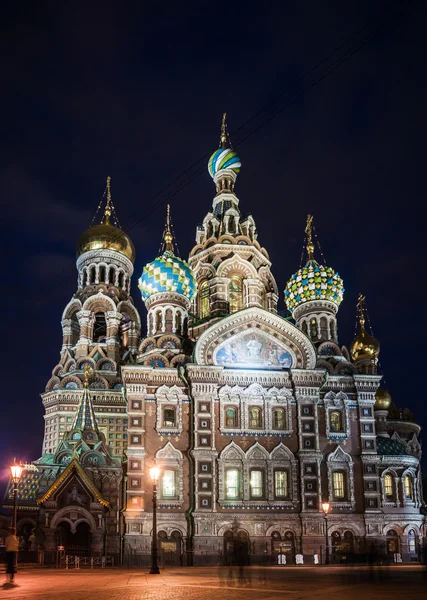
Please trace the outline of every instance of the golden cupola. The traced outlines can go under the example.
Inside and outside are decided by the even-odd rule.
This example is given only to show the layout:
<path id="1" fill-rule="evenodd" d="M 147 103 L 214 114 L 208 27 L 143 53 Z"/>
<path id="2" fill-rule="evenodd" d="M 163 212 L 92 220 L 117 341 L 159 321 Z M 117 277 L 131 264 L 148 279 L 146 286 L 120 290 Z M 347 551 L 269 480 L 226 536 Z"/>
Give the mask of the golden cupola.
<path id="1" fill-rule="evenodd" d="M 382 387 L 378 387 L 375 396 L 376 401 L 374 408 L 376 410 L 389 410 L 390 406 L 392 402 L 392 398 L 390 394 L 387 390 Z"/>
<path id="2" fill-rule="evenodd" d="M 101 223 L 92 226 L 82 233 L 77 244 L 77 258 L 86 252 L 100 250 L 111 250 L 119 253 L 125 256 L 133 263 L 135 259 L 135 251 L 134 246 L 129 236 L 118 226 L 113 225 L 110 221 L 114 210 L 111 197 L 111 191 L 110 186 L 111 178 L 107 177 L 107 200 L 103 217 Z"/>
<path id="3" fill-rule="evenodd" d="M 357 362 L 369 360 L 376 364 L 377 363 L 380 350 L 380 345 L 378 340 L 373 336 L 367 333 L 365 327 L 365 309 L 364 304 L 365 298 L 361 293 L 359 295 L 357 307 L 360 329 L 351 346 L 350 351 L 351 356 L 354 362 Z"/>

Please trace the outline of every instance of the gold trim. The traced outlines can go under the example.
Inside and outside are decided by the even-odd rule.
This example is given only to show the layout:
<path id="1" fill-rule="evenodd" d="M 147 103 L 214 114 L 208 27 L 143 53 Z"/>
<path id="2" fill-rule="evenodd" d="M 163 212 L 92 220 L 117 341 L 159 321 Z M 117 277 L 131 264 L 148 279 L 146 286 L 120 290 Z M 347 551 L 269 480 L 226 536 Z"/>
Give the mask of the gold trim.
<path id="1" fill-rule="evenodd" d="M 58 490 L 61 485 L 68 477 L 74 469 L 81 477 L 91 493 L 94 495 L 98 502 L 109 509 L 111 509 L 110 505 L 101 495 L 96 487 L 88 477 L 78 461 L 74 458 L 63 472 L 41 498 L 37 500 L 37 504 L 42 504 L 48 500 L 56 490 Z"/>

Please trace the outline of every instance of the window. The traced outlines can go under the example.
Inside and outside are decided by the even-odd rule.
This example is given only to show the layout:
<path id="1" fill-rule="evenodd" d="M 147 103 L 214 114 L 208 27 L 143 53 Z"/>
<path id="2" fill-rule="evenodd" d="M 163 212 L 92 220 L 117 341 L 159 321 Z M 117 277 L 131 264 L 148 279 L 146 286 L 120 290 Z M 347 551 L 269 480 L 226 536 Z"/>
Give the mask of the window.
<path id="1" fill-rule="evenodd" d="M 243 307 L 243 279 L 238 276 L 232 276 L 229 283 L 229 308 L 231 314 L 239 310 Z"/>
<path id="2" fill-rule="evenodd" d="M 165 470 L 163 474 L 162 481 L 162 498 L 170 498 L 175 497 L 176 493 L 175 474 L 175 470 Z"/>
<path id="3" fill-rule="evenodd" d="M 285 429 L 286 425 L 285 410 L 281 408 L 277 409 L 275 409 L 273 413 L 273 428 L 276 429 Z"/>
<path id="4" fill-rule="evenodd" d="M 252 470 L 250 473 L 250 493 L 252 498 L 263 498 L 263 472 L 260 470 Z"/>
<path id="5" fill-rule="evenodd" d="M 259 408 L 250 408 L 249 411 L 249 427 L 252 428 L 261 428 L 262 424 L 261 413 L 261 409 Z"/>
<path id="6" fill-rule="evenodd" d="M 317 340 L 318 336 L 318 327 L 317 320 L 314 318 L 312 318 L 310 322 L 310 336 L 312 340 Z"/>
<path id="7" fill-rule="evenodd" d="M 384 478 L 384 490 L 385 496 L 388 500 L 393 498 L 393 479 L 391 475 L 390 474 L 386 474 Z"/>
<path id="8" fill-rule="evenodd" d="M 225 492 L 226 499 L 235 499 L 239 498 L 240 494 L 240 474 L 238 469 L 228 469 L 226 472 L 226 488 Z"/>
<path id="9" fill-rule="evenodd" d="M 175 425 L 175 409 L 170 407 L 166 408 L 164 408 L 163 415 L 163 426 L 166 427 L 174 427 Z"/>
<path id="10" fill-rule="evenodd" d="M 408 549 L 410 553 L 415 553 L 416 551 L 416 539 L 414 530 L 411 530 L 408 535 Z"/>
<path id="11" fill-rule="evenodd" d="M 210 292 L 208 280 L 201 283 L 199 290 L 199 315 L 201 319 L 208 317 L 210 314 Z"/>
<path id="12" fill-rule="evenodd" d="M 231 407 L 226 409 L 225 414 L 225 423 L 226 427 L 228 427 L 233 428 L 237 426 L 237 409 Z"/>
<path id="13" fill-rule="evenodd" d="M 335 471 L 334 473 L 333 471 L 333 494 L 334 498 L 339 499 L 344 499 L 345 495 L 344 477 L 344 473 L 339 471 Z"/>
<path id="14" fill-rule="evenodd" d="M 404 486 L 405 496 L 408 498 L 412 499 L 413 495 L 413 491 L 412 478 L 408 475 L 407 474 L 404 478 Z"/>
<path id="15" fill-rule="evenodd" d="M 275 485 L 275 496 L 279 498 L 286 498 L 288 495 L 288 475 L 287 471 L 275 471 L 274 477 L 275 477 L 274 481 Z"/>
<path id="16" fill-rule="evenodd" d="M 342 422 L 341 413 L 338 411 L 332 411 L 330 414 L 330 430 L 333 432 L 338 432 L 342 431 Z"/>

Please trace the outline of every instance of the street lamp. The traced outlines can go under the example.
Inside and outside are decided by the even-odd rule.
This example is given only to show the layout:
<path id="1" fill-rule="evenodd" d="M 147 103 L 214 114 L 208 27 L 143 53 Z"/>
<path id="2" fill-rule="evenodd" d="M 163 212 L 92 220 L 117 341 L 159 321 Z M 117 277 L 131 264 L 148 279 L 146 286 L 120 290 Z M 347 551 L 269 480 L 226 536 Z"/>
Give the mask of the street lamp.
<path id="1" fill-rule="evenodd" d="M 322 502 L 322 509 L 324 513 L 325 517 L 325 564 L 329 564 L 329 552 L 328 531 L 328 525 L 327 516 L 330 509 L 330 505 L 328 502 L 324 502 L 323 504 Z"/>
<path id="2" fill-rule="evenodd" d="M 15 462 L 11 467 L 10 465 L 11 473 L 11 479 L 13 486 L 13 509 L 12 522 L 12 526 L 15 530 L 16 535 L 17 515 L 17 506 L 18 488 L 18 484 L 22 475 L 23 467 Z"/>
<path id="3" fill-rule="evenodd" d="M 159 479 L 160 473 L 160 468 L 153 466 L 155 467 L 150 468 L 150 475 L 153 486 L 153 517 L 152 538 L 151 561 L 151 568 L 149 572 L 151 574 L 160 574 L 158 563 L 157 535 L 157 483 Z"/>

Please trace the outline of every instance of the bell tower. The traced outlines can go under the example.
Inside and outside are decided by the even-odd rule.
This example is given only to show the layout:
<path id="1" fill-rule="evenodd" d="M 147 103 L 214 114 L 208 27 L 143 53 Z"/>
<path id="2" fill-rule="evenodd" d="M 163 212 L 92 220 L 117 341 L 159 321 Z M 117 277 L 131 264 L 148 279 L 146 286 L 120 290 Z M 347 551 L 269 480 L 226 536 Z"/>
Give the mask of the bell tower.
<path id="1" fill-rule="evenodd" d="M 110 177 L 108 177 L 104 193 L 94 218 L 101 212 L 100 222 L 93 224 L 81 235 L 77 245 L 78 288 L 62 314 L 62 345 L 59 363 L 55 366 L 42 398 L 46 409 L 43 454 L 52 453 L 72 423 L 83 385 L 85 366 L 91 367 L 91 375 L 87 384 L 99 425 L 106 438 L 111 440 L 113 455 L 122 456 L 127 443 L 125 406 L 119 369 L 119 363 L 135 361 L 141 331 L 140 318 L 130 295 L 130 286 L 135 253 L 132 241 L 119 225 L 112 198 Z M 109 431 L 114 432 L 113 438 L 108 438 Z M 116 427 L 120 433 L 117 438 Z"/>

